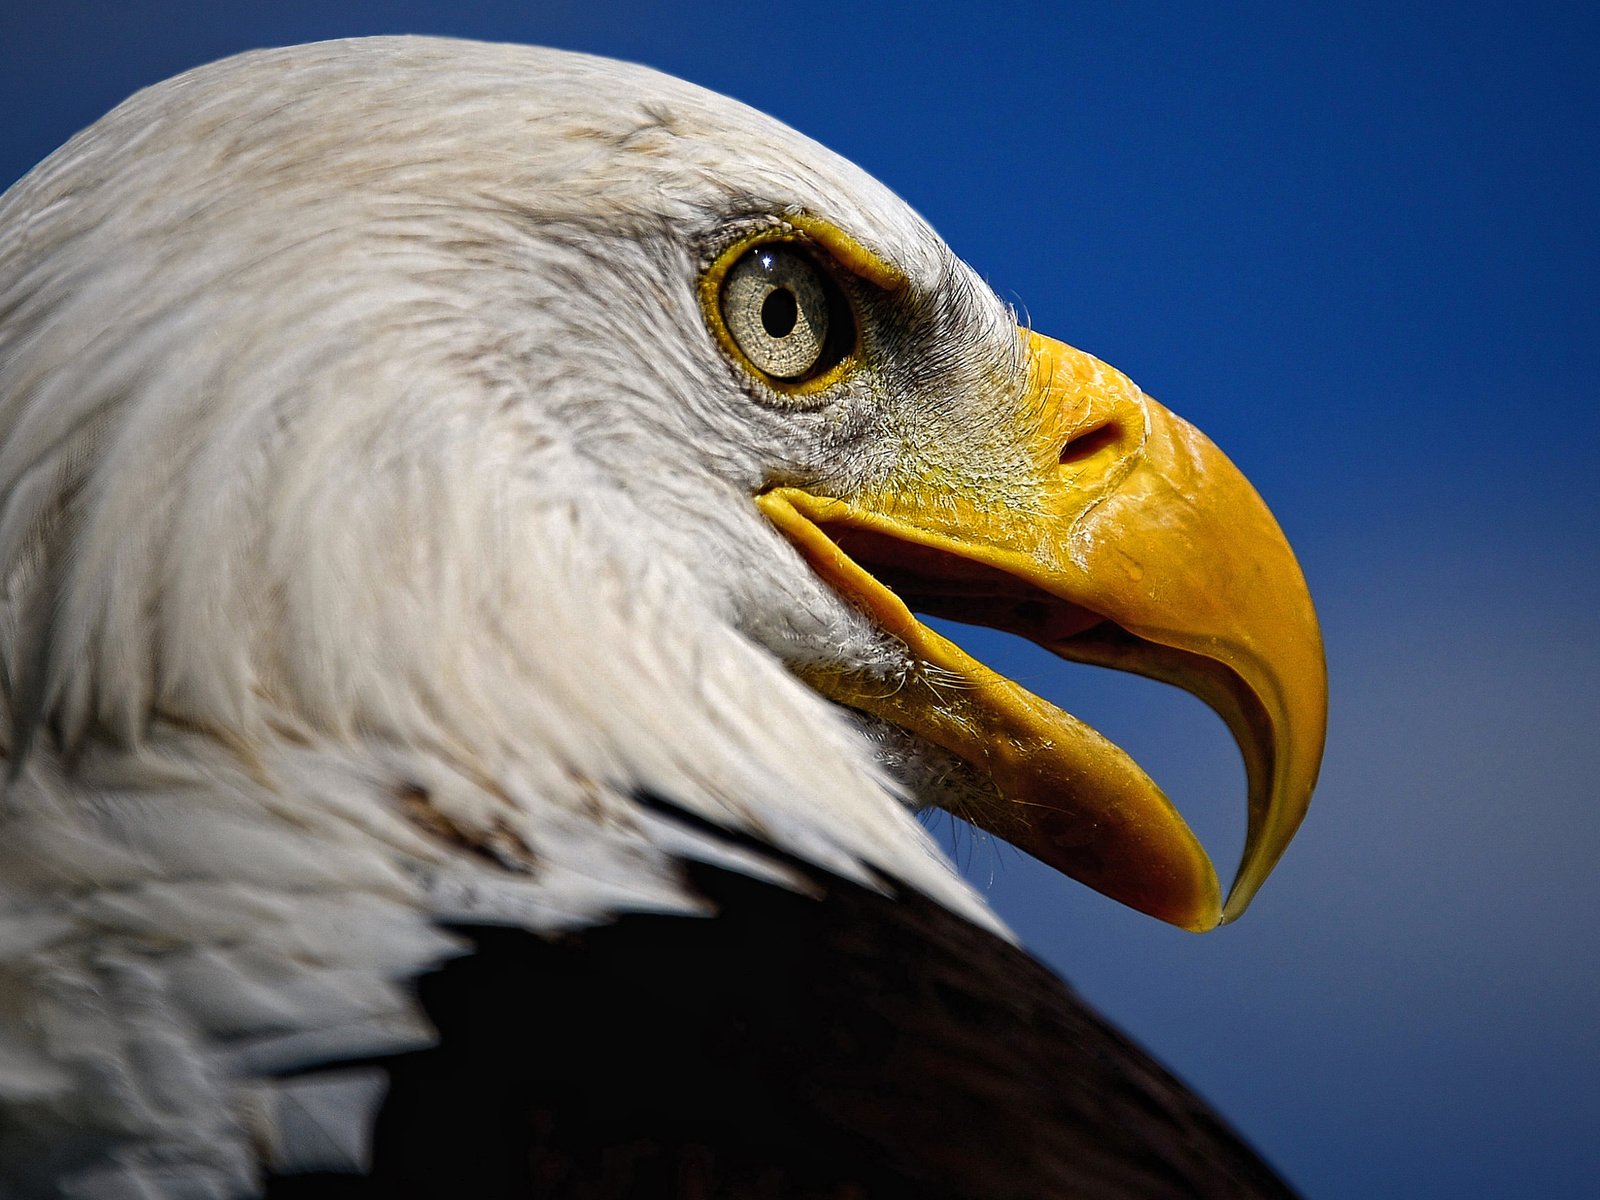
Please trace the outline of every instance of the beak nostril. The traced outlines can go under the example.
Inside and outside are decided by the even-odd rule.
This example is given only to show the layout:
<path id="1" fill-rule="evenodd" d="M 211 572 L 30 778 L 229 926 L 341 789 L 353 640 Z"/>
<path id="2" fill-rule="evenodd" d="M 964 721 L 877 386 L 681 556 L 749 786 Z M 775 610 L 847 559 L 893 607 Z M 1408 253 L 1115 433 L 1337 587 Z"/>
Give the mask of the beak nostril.
<path id="1" fill-rule="evenodd" d="M 1064 466 L 1084 461 L 1103 449 L 1109 447 L 1119 439 L 1121 431 L 1120 426 L 1114 421 L 1107 421 L 1094 427 L 1075 432 L 1060 450 L 1059 462 Z"/>

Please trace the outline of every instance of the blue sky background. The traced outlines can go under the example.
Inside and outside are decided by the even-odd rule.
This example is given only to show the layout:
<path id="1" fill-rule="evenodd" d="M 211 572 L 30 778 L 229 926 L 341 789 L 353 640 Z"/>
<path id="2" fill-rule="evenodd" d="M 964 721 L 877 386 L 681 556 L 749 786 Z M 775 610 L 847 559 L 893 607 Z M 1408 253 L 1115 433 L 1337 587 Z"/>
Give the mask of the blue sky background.
<path id="1" fill-rule="evenodd" d="M 1312 1197 L 1592 1197 L 1600 1177 L 1600 728 L 1600 506 L 1595 461 L 1600 448 L 1600 202 L 1595 157 L 1600 118 L 1600 8 L 1582 4 L 911 5 L 506 3 L 0 3 L 0 185 L 141 85 L 234 50 L 366 32 L 432 32 L 549 44 L 639 60 L 753 103 L 854 159 L 909 199 L 1035 326 L 1110 360 L 1212 435 L 1257 483 L 1298 548 L 1326 624 L 1333 716 L 1324 782 L 1300 839 L 1243 922 L 1202 939 L 1127 913 L 994 843 L 959 835 L 956 852 L 1031 946 L 1210 1098 Z M 1196 702 L 1155 685 L 1071 667 L 998 635 L 961 632 L 978 656 L 1096 724 L 1149 766 L 1225 862 L 1242 841 L 1243 773 L 1222 725 Z"/>

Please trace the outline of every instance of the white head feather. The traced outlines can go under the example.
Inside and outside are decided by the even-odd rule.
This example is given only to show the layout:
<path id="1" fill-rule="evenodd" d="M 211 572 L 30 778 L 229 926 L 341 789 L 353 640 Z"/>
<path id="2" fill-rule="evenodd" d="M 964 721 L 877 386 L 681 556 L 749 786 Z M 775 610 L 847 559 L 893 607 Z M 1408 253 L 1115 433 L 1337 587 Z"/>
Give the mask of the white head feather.
<path id="1" fill-rule="evenodd" d="M 697 854 L 782 873 L 636 803 L 646 790 L 695 815 L 856 879 L 882 872 L 992 926 L 993 919 L 935 851 L 856 726 L 792 677 L 781 663 L 844 657 L 894 673 L 898 650 L 820 584 L 749 501 L 767 483 L 884 471 L 893 439 L 863 436 L 860 411 L 767 403 L 743 385 L 704 327 L 694 283 L 728 228 L 799 212 L 825 216 L 958 315 L 974 370 L 1016 351 L 1011 317 L 902 202 L 851 165 L 757 112 L 649 70 L 560 52 L 415 39 L 375 39 L 248 54 L 143 91 L 46 161 L 0 202 L 0 653 L 9 780 L 0 813 L 0 1094 L 19 1132 L 0 1143 L 0 1177 L 39 1187 L 41 1145 L 58 1147 L 44 1171 L 95 1164 L 74 1185 L 248 1188 L 261 1137 L 292 1161 L 285 1094 L 254 1082 L 261 1072 L 424 1038 L 400 981 L 452 950 L 431 922 L 460 917 L 555 929 L 635 907 L 696 911 L 674 863 Z"/>

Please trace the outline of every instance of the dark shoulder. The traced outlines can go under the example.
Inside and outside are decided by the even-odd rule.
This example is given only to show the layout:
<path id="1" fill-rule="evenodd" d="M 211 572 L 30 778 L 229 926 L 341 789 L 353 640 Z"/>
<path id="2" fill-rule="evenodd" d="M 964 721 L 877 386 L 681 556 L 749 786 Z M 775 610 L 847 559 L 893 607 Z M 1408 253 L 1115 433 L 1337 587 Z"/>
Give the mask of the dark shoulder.
<path id="1" fill-rule="evenodd" d="M 378 1126 L 371 1179 L 314 1176 L 274 1180 L 270 1194 L 280 1200 L 315 1196 L 733 1200 L 897 1200 L 901 1198 L 1280 1197 L 1292 1194 L 1191 1092 L 1085 1006 L 1058 978 L 1025 953 L 914 893 L 890 896 L 830 877 L 816 877 L 817 895 L 804 895 L 719 869 L 691 867 L 692 881 L 718 908 L 711 919 L 636 915 L 552 941 L 511 929 L 466 929 L 477 951 L 420 980 L 420 995 L 441 1035 L 436 1049 L 385 1060 L 393 1082 Z"/>

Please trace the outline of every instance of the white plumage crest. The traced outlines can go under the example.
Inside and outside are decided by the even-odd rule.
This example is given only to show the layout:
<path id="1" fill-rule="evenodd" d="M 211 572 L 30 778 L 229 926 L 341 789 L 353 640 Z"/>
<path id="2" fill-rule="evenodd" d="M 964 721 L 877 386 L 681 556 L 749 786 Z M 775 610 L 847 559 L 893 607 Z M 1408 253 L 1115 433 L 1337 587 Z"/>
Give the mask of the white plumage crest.
<path id="1" fill-rule="evenodd" d="M 687 855 L 782 878 L 784 867 L 637 803 L 646 791 L 697 817 L 854 878 L 894 877 L 991 926 L 995 921 L 937 854 L 847 719 L 792 678 L 777 658 L 851 654 L 893 670 L 895 648 L 816 582 L 749 502 L 764 482 L 811 473 L 834 449 L 817 414 L 751 402 L 705 332 L 693 284 L 727 223 L 820 212 L 924 285 L 957 290 L 981 327 L 1008 330 L 1007 314 L 902 203 L 853 167 L 756 112 L 644 69 L 555 52 L 416 39 L 375 39 L 245 55 L 144 91 L 47 160 L 0 202 L 0 648 L 8 780 L 0 810 L 0 1104 L 13 1118 L 0 1143 L 0 1176 L 24 1196 L 59 1170 L 81 1194 L 226 1195 L 249 1189 L 262 1145 L 289 1165 L 360 1152 L 359 1130 L 327 1133 L 319 1117 L 343 1103 L 262 1081 L 268 1073 L 425 1040 L 403 981 L 456 949 L 436 923 L 467 918 L 551 931 L 630 909 L 701 910 L 675 865 Z M 377 1094 L 355 1076 L 340 1097 Z"/>

